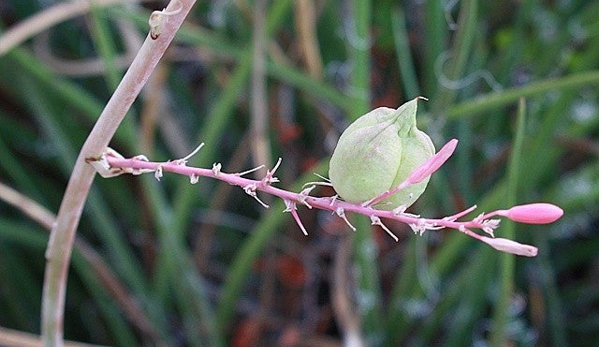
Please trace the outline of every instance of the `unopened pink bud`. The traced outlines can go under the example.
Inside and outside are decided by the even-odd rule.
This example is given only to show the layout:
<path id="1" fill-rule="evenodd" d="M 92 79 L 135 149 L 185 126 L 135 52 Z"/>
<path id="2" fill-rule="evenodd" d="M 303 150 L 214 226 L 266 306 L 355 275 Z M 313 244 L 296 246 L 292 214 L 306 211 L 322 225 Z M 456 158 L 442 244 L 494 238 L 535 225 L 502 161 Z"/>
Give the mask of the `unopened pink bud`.
<path id="1" fill-rule="evenodd" d="M 539 251 L 536 247 L 524 244 L 519 243 L 508 239 L 500 238 L 492 238 L 483 236 L 480 240 L 486 243 L 497 250 L 517 255 L 529 257 L 535 257 Z"/>
<path id="2" fill-rule="evenodd" d="M 533 203 L 531 204 L 521 205 L 515 206 L 507 210 L 500 211 L 499 215 L 504 216 L 516 222 L 531 224 L 545 224 L 552 223 L 559 219 L 563 214 L 563 210 L 559 207 L 555 205 L 547 203 Z"/>
<path id="3" fill-rule="evenodd" d="M 458 141 L 457 139 L 452 139 L 441 148 L 438 153 L 437 153 L 425 162 L 419 166 L 409 175 L 408 180 L 411 184 L 415 184 L 419 183 L 429 177 L 441 167 L 448 159 L 453 153 L 457 145 Z"/>

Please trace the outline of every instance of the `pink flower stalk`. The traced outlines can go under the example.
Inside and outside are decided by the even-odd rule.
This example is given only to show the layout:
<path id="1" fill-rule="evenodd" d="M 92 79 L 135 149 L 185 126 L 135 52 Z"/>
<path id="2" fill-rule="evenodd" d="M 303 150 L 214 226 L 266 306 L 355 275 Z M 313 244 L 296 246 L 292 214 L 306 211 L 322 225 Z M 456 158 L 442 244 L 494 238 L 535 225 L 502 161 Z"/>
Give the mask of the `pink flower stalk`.
<path id="1" fill-rule="evenodd" d="M 449 158 L 455 150 L 458 143 L 458 139 L 452 139 L 447 143 L 434 155 L 411 172 L 407 179 L 402 182 L 397 186 L 364 203 L 363 206 L 372 206 L 401 190 L 406 188 L 412 185 L 417 184 L 429 177 L 441 167 Z"/>
<path id="2" fill-rule="evenodd" d="M 416 184 L 421 182 L 432 175 L 435 172 L 446 162 L 456 149 L 458 143 L 458 139 L 452 139 L 441 148 L 435 155 L 415 169 L 408 177 L 406 181 L 410 184 Z"/>
<path id="3" fill-rule="evenodd" d="M 494 231 L 499 227 L 500 219 L 491 219 L 495 216 L 506 217 L 516 222 L 532 224 L 545 224 L 554 222 L 563 215 L 562 209 L 549 203 L 534 203 L 515 206 L 506 210 L 498 210 L 483 214 L 469 221 L 457 221 L 477 208 L 475 206 L 444 218 L 426 218 L 404 212 L 401 206 L 391 211 L 371 208 L 375 203 L 392 194 L 392 191 L 383 193 L 378 197 L 363 204 L 346 202 L 335 197 L 316 197 L 309 195 L 316 186 L 314 182 L 298 193 L 290 192 L 271 185 L 279 181 L 274 175 L 280 163 L 280 159 L 274 168 L 268 171 L 263 179 L 257 180 L 241 177 L 255 169 L 239 173 L 226 173 L 221 171 L 221 165 L 217 163 L 210 169 L 188 167 L 186 163 L 190 156 L 177 160 L 165 162 L 151 162 L 143 156 L 137 156 L 127 160 L 109 148 L 100 158 L 88 158 L 88 162 L 94 166 L 104 177 L 110 177 L 126 173 L 135 174 L 154 172 L 155 178 L 160 179 L 165 171 L 189 176 L 192 183 L 197 183 L 199 176 L 214 178 L 240 187 L 263 206 L 269 208 L 258 197 L 258 192 L 269 194 L 278 197 L 284 201 L 286 208 L 283 212 L 290 212 L 304 235 L 308 234 L 297 213 L 297 205 L 303 205 L 311 209 L 315 208 L 330 211 L 344 220 L 350 228 L 355 229 L 346 217 L 347 211 L 370 217 L 373 225 L 378 225 L 396 241 L 400 240 L 383 224 L 382 219 L 395 220 L 409 225 L 415 233 L 421 234 L 426 231 L 446 229 L 455 229 L 500 251 L 528 257 L 537 256 L 537 248 L 510 240 L 494 237 Z M 434 156 L 411 173 L 405 181 L 393 190 L 395 192 L 405 186 L 417 183 L 434 173 L 450 157 L 457 145 L 457 140 L 451 140 Z M 475 228 L 491 236 L 484 236 L 473 231 Z"/>

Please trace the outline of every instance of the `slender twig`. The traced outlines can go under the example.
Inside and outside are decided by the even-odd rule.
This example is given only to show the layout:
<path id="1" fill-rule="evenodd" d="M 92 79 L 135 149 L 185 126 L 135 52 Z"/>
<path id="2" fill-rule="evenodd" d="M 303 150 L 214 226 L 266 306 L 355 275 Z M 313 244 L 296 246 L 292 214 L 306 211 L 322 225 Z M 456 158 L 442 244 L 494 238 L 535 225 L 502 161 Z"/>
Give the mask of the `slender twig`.
<path id="1" fill-rule="evenodd" d="M 157 345 L 163 345 L 159 340 L 159 334 L 149 320 L 138 302 L 133 297 L 95 249 L 81 238 L 76 237 L 74 244 L 75 248 L 89 264 L 95 273 L 97 278 L 114 298 L 130 321 L 144 334 L 151 337 Z M 56 220 L 56 216 L 35 201 L 0 182 L 0 200 L 4 201 L 18 209 L 34 221 L 43 227 L 50 232 Z M 0 345 L 11 345 L 7 343 L 3 344 L 1 335 L 0 338 Z M 17 344 L 21 346 L 25 344 Z"/>
<path id="2" fill-rule="evenodd" d="M 39 336 L 32 334 L 0 327 L 0 346 L 7 347 L 38 347 L 42 346 L 42 342 Z M 64 347 L 104 347 L 100 345 L 72 342 L 66 342 Z"/>
<path id="3" fill-rule="evenodd" d="M 166 10 L 170 15 L 161 15 L 159 11 L 153 13 L 154 22 L 152 28 L 154 35 L 159 28 L 159 35 L 148 36 L 128 71 L 108 102 L 82 148 L 77 159 L 59 210 L 56 222 L 52 230 L 46 253 L 47 261 L 42 302 L 42 339 L 45 347 L 63 347 L 63 337 L 64 308 L 68 268 L 77 226 L 95 174 L 94 169 L 85 163 L 85 159 L 97 157 L 104 152 L 115 132 L 170 43 L 187 14 L 195 2 L 194 0 L 175 0 L 170 2 Z"/>
<path id="4" fill-rule="evenodd" d="M 0 200 L 4 201 L 18 209 L 34 221 L 49 231 L 55 221 L 55 216 L 48 210 L 31 199 L 8 186 L 0 182 Z"/>
<path id="5" fill-rule="evenodd" d="M 267 164 L 271 162 L 270 147 L 270 142 L 268 138 L 268 109 L 266 85 L 266 50 L 267 42 L 265 17 L 268 0 L 259 0 L 255 2 L 254 14 L 254 18 L 252 75 L 251 82 L 252 87 L 251 91 L 252 95 L 251 104 L 251 136 L 252 158 L 254 163 L 265 163 Z"/>
<path id="6" fill-rule="evenodd" d="M 350 289 L 352 286 L 348 277 L 351 262 L 352 248 L 352 239 L 346 235 L 337 247 L 335 254 L 333 266 L 333 280 L 331 284 L 332 290 L 332 307 L 335 315 L 336 321 L 343 333 L 344 346 L 361 347 L 366 345 L 360 331 L 361 315 L 357 314 L 355 305 L 352 305 L 351 295 Z"/>
<path id="7" fill-rule="evenodd" d="M 317 27 L 317 17 L 314 0 L 299 0 L 295 2 L 295 25 L 298 37 L 301 54 L 308 73 L 311 77 L 317 80 L 321 80 L 323 76 L 323 63 L 318 42 Z"/>
<path id="8" fill-rule="evenodd" d="M 377 210 L 367 203 L 348 203 L 335 197 L 315 197 L 310 195 L 313 185 L 308 187 L 297 193 L 284 190 L 273 186 L 279 180 L 273 175 L 280 162 L 260 180 L 249 179 L 238 173 L 222 173 L 220 164 L 214 164 L 212 169 L 188 167 L 184 161 L 150 162 L 142 156 L 126 159 L 110 150 L 101 157 L 89 162 L 95 167 L 102 168 L 111 176 L 123 173 L 139 174 L 146 172 L 154 172 L 157 179 L 166 171 L 187 176 L 193 181 L 200 176 L 217 179 L 242 188 L 245 192 L 267 208 L 257 194 L 259 192 L 278 197 L 284 201 L 286 206 L 285 212 L 290 212 L 304 233 L 307 234 L 296 211 L 297 205 L 331 211 L 345 220 L 345 213 L 350 212 L 370 217 L 372 223 L 380 226 L 398 242 L 398 238 L 382 223 L 381 219 L 395 220 L 409 225 L 415 233 L 421 234 L 429 230 L 455 229 L 498 250 L 524 256 L 536 256 L 537 250 L 534 246 L 520 244 L 514 241 L 494 237 L 494 232 L 499 226 L 501 220 L 490 217 L 504 217 L 520 223 L 537 224 L 551 223 L 560 218 L 563 212 L 559 207 L 544 203 L 536 203 L 516 206 L 505 210 L 498 210 L 485 214 L 484 213 L 469 221 L 457 221 L 457 219 L 472 211 L 473 207 L 445 218 L 426 218 L 404 212 L 404 208 L 400 206 L 393 210 Z M 447 150 L 441 150 L 432 158 L 415 169 L 407 179 L 408 185 L 400 184 L 401 187 L 418 183 L 424 174 L 430 175 L 448 158 Z M 455 149 L 455 143 L 452 139 L 444 148 Z M 491 237 L 484 236 L 472 231 L 477 228 Z M 384 191 L 380 196 L 386 196 Z"/>
<path id="9" fill-rule="evenodd" d="M 107 7 L 122 3 L 137 1 L 139 0 L 81 0 L 79 1 L 66 2 L 57 4 L 43 11 L 20 22 L 0 36 L 0 57 L 12 49 L 28 39 L 63 21 L 70 19 L 88 12 L 93 8 Z"/>

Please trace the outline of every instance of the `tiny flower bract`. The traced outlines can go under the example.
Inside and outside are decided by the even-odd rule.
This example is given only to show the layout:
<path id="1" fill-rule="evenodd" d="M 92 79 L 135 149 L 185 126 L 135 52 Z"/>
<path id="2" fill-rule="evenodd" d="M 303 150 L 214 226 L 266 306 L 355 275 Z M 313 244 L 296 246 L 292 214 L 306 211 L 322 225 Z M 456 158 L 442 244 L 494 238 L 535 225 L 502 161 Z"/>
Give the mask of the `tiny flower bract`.
<path id="1" fill-rule="evenodd" d="M 378 108 L 364 115 L 351 124 L 341 135 L 330 161 L 329 174 L 330 181 L 337 192 L 344 200 L 353 203 L 360 203 L 373 198 L 395 187 L 407 178 L 412 171 L 434 155 L 435 149 L 429 136 L 416 127 L 417 98 L 404 104 L 396 110 L 384 107 Z M 402 190 L 376 204 L 377 208 L 390 210 L 400 206 L 409 206 L 423 193 L 428 183 L 428 177 L 419 183 Z"/>

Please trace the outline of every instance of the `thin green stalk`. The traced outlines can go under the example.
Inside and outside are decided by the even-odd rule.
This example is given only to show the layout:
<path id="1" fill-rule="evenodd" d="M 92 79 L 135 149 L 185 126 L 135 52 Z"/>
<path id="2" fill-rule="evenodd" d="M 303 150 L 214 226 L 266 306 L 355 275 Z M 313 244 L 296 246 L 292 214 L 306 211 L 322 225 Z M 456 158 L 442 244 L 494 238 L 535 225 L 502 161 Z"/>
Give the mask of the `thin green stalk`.
<path id="1" fill-rule="evenodd" d="M 488 289 L 495 279 L 495 258 L 497 254 L 493 249 L 481 248 L 470 258 L 476 261 L 465 265 L 466 269 L 462 276 L 458 275 L 458 284 L 453 288 L 457 289 L 441 293 L 450 301 L 455 300 L 454 304 L 448 304 L 445 309 L 439 309 L 442 316 L 439 324 L 425 336 L 425 345 L 432 345 L 438 335 L 438 332 L 446 327 L 448 331 L 448 335 L 443 344 L 448 347 L 457 347 L 473 345 L 473 332 L 485 317 L 488 301 Z"/>
<path id="2" fill-rule="evenodd" d="M 30 327 L 32 321 L 36 319 L 40 309 L 39 304 L 39 298 L 41 294 L 40 280 L 37 271 L 31 271 L 31 261 L 35 255 L 35 260 L 41 259 L 41 252 L 32 252 L 33 245 L 38 245 L 35 250 L 43 250 L 44 244 L 39 245 L 36 239 L 29 234 L 32 230 L 31 225 L 6 218 L 1 218 L 2 231 L 0 233 L 0 248 L 2 264 L 0 271 L 0 280 L 2 284 L 1 304 L 3 321 Z M 38 270 L 40 263 L 36 262 L 34 269 Z"/>
<path id="3" fill-rule="evenodd" d="M 386 346 L 390 347 L 400 345 L 399 337 L 402 333 L 402 331 L 408 323 L 409 319 L 406 307 L 409 300 L 412 289 L 416 279 L 418 278 L 418 272 L 419 265 L 417 261 L 418 247 L 417 243 L 427 242 L 423 238 L 411 237 L 407 241 L 403 241 L 409 243 L 405 250 L 401 263 L 401 267 L 398 270 L 393 289 L 387 310 L 386 322 L 387 322 Z"/>
<path id="4" fill-rule="evenodd" d="M 460 2 L 461 4 L 459 21 L 454 44 L 451 50 L 451 54 L 449 57 L 449 67 L 445 76 L 450 82 L 455 81 L 460 79 L 464 73 L 467 61 L 472 52 L 471 52 L 476 31 L 477 19 L 478 0 L 465 0 Z M 446 86 L 441 83 L 438 91 L 431 100 L 431 110 L 436 113 L 446 108 L 453 103 L 457 93 L 457 89 L 452 86 Z M 438 73 L 444 74 L 442 67 Z"/>
<path id="5" fill-rule="evenodd" d="M 115 60 L 116 58 L 116 54 L 115 43 L 111 34 L 107 20 L 105 16 L 102 16 L 103 9 L 99 9 L 93 6 L 90 12 L 92 23 L 91 29 L 92 33 L 92 39 L 105 67 L 105 77 L 107 84 L 111 90 L 116 88 L 122 77 L 118 70 Z"/>
<path id="6" fill-rule="evenodd" d="M 286 65 L 269 61 L 267 64 L 267 70 L 269 75 L 293 86 L 316 98 L 329 102 L 340 108 L 346 113 L 350 113 L 352 110 L 351 106 L 352 102 L 351 98 L 342 93 L 336 89 L 323 82 L 316 80 L 305 73 Z"/>
<path id="7" fill-rule="evenodd" d="M 357 271 L 356 306 L 362 317 L 362 331 L 364 340 L 367 346 L 380 346 L 384 343 L 385 337 L 384 333 L 385 329 L 382 311 L 382 292 L 380 286 L 379 268 L 377 262 L 379 249 L 374 237 L 374 230 L 368 218 L 364 216 L 356 216 L 353 223 L 356 228 L 356 231 L 353 236 L 354 250 L 354 262 Z"/>
<path id="8" fill-rule="evenodd" d="M 239 96 L 243 94 L 249 80 L 252 62 L 252 50 L 248 48 L 244 51 L 243 56 L 220 97 L 211 108 L 207 122 L 202 130 L 198 133 L 198 143 L 204 142 L 207 145 L 190 161 L 194 166 L 205 167 L 212 164 L 215 160 L 218 149 L 218 140 L 222 134 L 234 113 L 235 104 Z M 174 210 L 175 216 L 173 230 L 183 233 L 185 224 L 188 220 L 197 192 L 191 189 L 186 184 L 178 186 L 175 197 L 176 204 Z M 273 34 L 274 29 L 282 23 L 284 14 L 288 11 L 292 3 L 290 0 L 280 0 L 273 3 L 272 7 L 267 16 L 266 28 L 268 37 Z"/>
<path id="9" fill-rule="evenodd" d="M 325 82 L 314 79 L 299 69 L 285 64 L 271 60 L 267 60 L 267 71 L 269 75 L 293 86 L 312 96 L 329 102 L 349 113 L 352 109 L 351 104 L 351 98 Z M 247 60 L 247 49 L 240 48 L 226 38 L 221 37 L 220 35 L 202 28 L 191 25 L 186 25 L 178 32 L 177 41 L 182 43 L 201 46 L 207 49 L 213 50 L 215 54 L 224 58 L 233 60 L 241 64 Z M 122 11 L 110 10 L 114 15 L 129 19 L 135 20 L 138 25 L 147 26 L 147 17 L 140 14 Z M 269 16 L 269 21 L 278 20 L 274 13 Z M 283 6 L 285 1 L 277 1 L 282 3 Z"/>
<path id="10" fill-rule="evenodd" d="M 438 1 L 426 1 L 424 4 L 424 31 L 425 35 L 424 40 L 425 47 L 424 48 L 423 77 L 423 82 L 421 89 L 425 95 L 432 95 L 438 89 L 438 80 L 435 74 L 435 65 L 437 60 L 441 55 L 447 46 L 447 40 L 448 32 L 446 19 L 444 15 L 445 11 L 443 7 L 443 1 Z"/>
<path id="11" fill-rule="evenodd" d="M 380 282 L 377 263 L 378 248 L 373 236 L 372 228 L 368 219 L 358 215 L 354 222 L 357 229 L 353 236 L 355 263 L 358 271 L 357 286 L 357 310 L 362 313 L 362 325 L 364 340 L 370 346 L 382 345 L 384 338 Z M 350 94 L 353 98 L 352 110 L 348 115 L 351 121 L 355 120 L 370 110 L 370 47 L 371 43 L 370 28 L 372 8 L 371 0 L 355 0 L 353 3 L 351 24 L 346 30 L 348 40 L 349 56 L 352 66 L 352 71 L 350 75 Z"/>
<path id="12" fill-rule="evenodd" d="M 219 98 L 211 108 L 209 113 L 210 117 L 198 135 L 198 141 L 208 144 L 190 161 L 196 166 L 206 167 L 214 162 L 218 152 L 218 141 L 234 113 L 235 104 L 239 96 L 243 94 L 249 80 L 252 63 L 252 52 L 251 47 L 243 51 L 239 64 L 234 71 L 227 86 Z M 275 228 L 284 216 L 273 216 L 273 212 L 262 218 L 265 224 L 259 224 L 253 234 L 252 239 L 244 243 L 244 247 L 235 258 L 223 291 L 223 295 L 216 312 L 214 327 L 215 331 L 220 334 L 219 339 L 225 340 L 227 329 L 233 315 L 235 306 L 253 263 L 250 259 L 257 257 L 270 239 Z M 194 202 L 197 197 L 197 190 L 191 189 L 187 183 L 179 185 L 175 193 L 173 215 L 173 222 L 170 226 L 170 232 L 174 233 L 179 240 L 184 240 L 185 226 L 190 217 Z M 273 3 L 266 20 L 266 36 L 270 37 L 274 31 L 282 22 L 292 3 L 288 0 L 281 0 Z M 158 273 L 164 272 L 167 259 L 161 258 L 158 263 Z M 272 208 L 278 212 L 285 208 L 281 204 L 275 204 Z"/>
<path id="13" fill-rule="evenodd" d="M 77 275 L 81 277 L 94 300 L 99 306 L 101 312 L 103 312 L 104 322 L 108 327 L 117 342 L 117 346 L 133 346 L 137 343 L 130 325 L 115 306 L 106 291 L 105 287 L 100 284 L 97 277 L 99 275 L 92 269 L 88 259 L 87 259 L 78 252 L 76 250 L 73 254 L 72 264 Z M 11 220 L 2 218 L 0 222 L 3 228 L 0 234 L 1 244 L 12 245 L 20 245 L 30 250 L 42 253 L 48 241 L 48 234 L 44 233 L 28 224 L 18 224 Z M 22 282 L 27 287 L 17 291 L 20 296 L 35 298 L 39 298 L 39 293 L 35 295 L 29 295 L 30 291 L 38 292 L 38 289 L 31 285 L 37 281 L 33 279 L 29 270 L 13 272 L 16 275 L 28 279 L 24 281 L 13 278 L 11 282 L 16 283 Z M 30 308 L 23 311 L 26 313 L 39 312 L 39 307 L 33 308 L 29 307 Z M 18 269 L 20 265 L 24 265 L 22 260 L 15 263 L 11 268 Z M 6 266 L 9 260 L 5 257 L 8 253 L 3 251 L 3 262 Z M 25 325 L 30 324 L 30 320 L 23 324 Z M 25 306 L 18 305 L 22 310 Z M 26 302 L 33 302 L 36 300 L 29 300 Z"/>
<path id="14" fill-rule="evenodd" d="M 74 83 L 68 81 L 52 72 L 40 61 L 24 49 L 18 48 L 12 51 L 0 60 L 1 64 L 7 66 L 13 66 L 7 71 L 18 71 L 26 73 L 35 79 L 50 95 L 63 102 L 63 104 L 80 112 L 90 120 L 95 121 L 97 117 L 102 111 L 102 104 L 93 96 L 86 92 Z M 135 139 L 127 136 L 119 131 L 115 136 L 115 140 L 126 145 L 131 146 Z"/>
<path id="15" fill-rule="evenodd" d="M 371 7 L 371 2 L 368 0 L 353 0 L 352 18 L 346 34 L 348 40 L 349 56 L 350 62 L 352 67 L 349 81 L 350 95 L 353 99 L 352 104 L 352 110 L 349 114 L 350 121 L 352 121 L 369 111 L 370 105 L 370 47 L 372 39 L 370 35 Z"/>
<path id="16" fill-rule="evenodd" d="M 499 72 L 497 75 L 500 83 L 503 85 L 508 85 L 509 79 L 512 74 L 512 69 L 520 63 L 517 60 L 524 50 L 527 44 L 525 35 L 519 34 L 526 32 L 525 26 L 528 24 L 527 21 L 530 15 L 534 11 L 534 7 L 539 0 L 524 0 L 517 6 L 516 13 L 514 16 L 514 21 L 510 28 L 513 33 L 510 45 L 504 52 L 501 58 Z"/>
<path id="17" fill-rule="evenodd" d="M 397 7 L 391 14 L 391 18 L 396 55 L 397 57 L 401 80 L 404 88 L 404 99 L 409 100 L 422 95 L 418 84 L 418 80 L 415 67 L 410 48 L 404 12 L 401 8 Z"/>
<path id="18" fill-rule="evenodd" d="M 1 135 L 0 138 L 0 168 L 2 172 L 3 181 L 9 182 L 20 191 L 42 203 L 46 200 L 37 185 L 28 177 L 26 168 L 17 158 Z M 0 112 L 0 119 L 5 116 Z M 12 127 L 10 131 L 15 131 Z"/>
<path id="19" fill-rule="evenodd" d="M 515 264 L 515 255 L 504 253 L 499 255 L 500 262 L 499 266 L 500 274 L 500 279 L 499 294 L 494 309 L 491 337 L 491 346 L 503 346 L 509 343 L 509 332 L 506 330 L 509 323 L 510 300 L 513 294 L 514 288 Z M 525 99 L 521 98 L 518 105 L 518 114 L 516 124 L 516 134 L 513 145 L 512 152 L 508 168 L 508 179 L 506 195 L 506 202 L 507 206 L 512 206 L 517 204 L 519 175 L 522 167 L 521 162 L 522 152 L 525 133 L 526 109 Z M 515 223 L 508 220 L 502 222 L 502 237 L 510 239 L 515 239 Z"/>
<path id="20" fill-rule="evenodd" d="M 520 98 L 526 98 L 542 94 L 552 90 L 570 90 L 592 85 L 599 85 L 599 70 L 594 70 L 572 75 L 539 81 L 525 86 L 508 89 L 498 93 L 493 93 L 482 95 L 470 101 L 464 102 L 451 107 L 447 111 L 447 120 L 472 117 L 478 114 L 488 114 L 488 111 L 514 103 Z"/>
<path id="21" fill-rule="evenodd" d="M 119 82 L 122 78 L 122 74 L 116 64 L 116 58 L 118 55 L 116 45 L 110 32 L 110 25 L 107 17 L 102 15 L 106 9 L 92 6 L 90 14 L 93 22 L 92 29 L 92 38 L 101 59 L 105 68 L 105 79 L 109 90 L 115 90 L 118 86 Z M 137 137 L 137 134 L 134 115 L 130 112 L 130 116 L 124 118 L 119 128 L 119 133 L 124 133 L 126 138 L 133 139 Z M 135 150 L 139 149 L 139 142 L 135 140 L 127 142 L 131 145 L 130 149 Z"/>
<path id="22" fill-rule="evenodd" d="M 282 212 L 285 208 L 284 203 L 279 200 L 270 206 L 268 213 L 262 216 L 259 222 L 249 234 L 249 238 L 244 242 L 240 250 L 236 253 L 226 277 L 216 315 L 216 325 L 221 333 L 226 333 L 228 327 L 235 312 L 236 305 L 253 266 L 268 242 L 273 239 L 280 226 L 287 218 L 291 218 L 289 215 Z M 313 174 L 309 173 L 304 175 L 298 179 L 296 184 L 291 189 L 296 191 L 301 190 L 303 183 L 313 180 Z M 322 173 L 327 171 L 328 161 L 324 161 L 315 168 L 314 172 Z"/>
<path id="23" fill-rule="evenodd" d="M 251 59 L 241 61 L 239 66 L 234 71 L 218 100 L 212 106 L 205 124 L 198 137 L 198 143 L 207 143 L 200 152 L 189 161 L 195 166 L 206 166 L 214 162 L 219 149 L 218 144 L 222 133 L 233 115 L 233 109 L 238 98 L 242 94 L 248 80 L 251 68 Z M 177 239 L 183 240 L 187 229 L 186 224 L 189 220 L 198 194 L 197 190 L 191 188 L 187 182 L 182 182 L 175 188 L 173 203 L 172 217 L 168 232 L 175 234 Z M 162 252 L 159 256 L 156 266 L 156 285 L 161 297 L 167 298 L 169 294 L 168 290 L 172 261 L 168 258 L 174 256 L 168 252 Z M 217 330 L 221 332 L 220 326 L 217 325 Z"/>
<path id="24" fill-rule="evenodd" d="M 172 230 L 173 220 L 173 212 L 166 202 L 166 196 L 162 194 L 154 177 L 144 175 L 142 182 L 155 218 L 161 254 L 161 264 L 167 273 L 171 288 L 175 295 L 175 300 L 182 314 L 188 344 L 193 347 L 210 346 L 214 347 L 225 346 L 224 337 L 216 325 L 213 310 L 208 301 L 208 296 L 205 291 L 205 286 L 201 277 L 198 273 L 189 250 L 182 239 Z"/>

